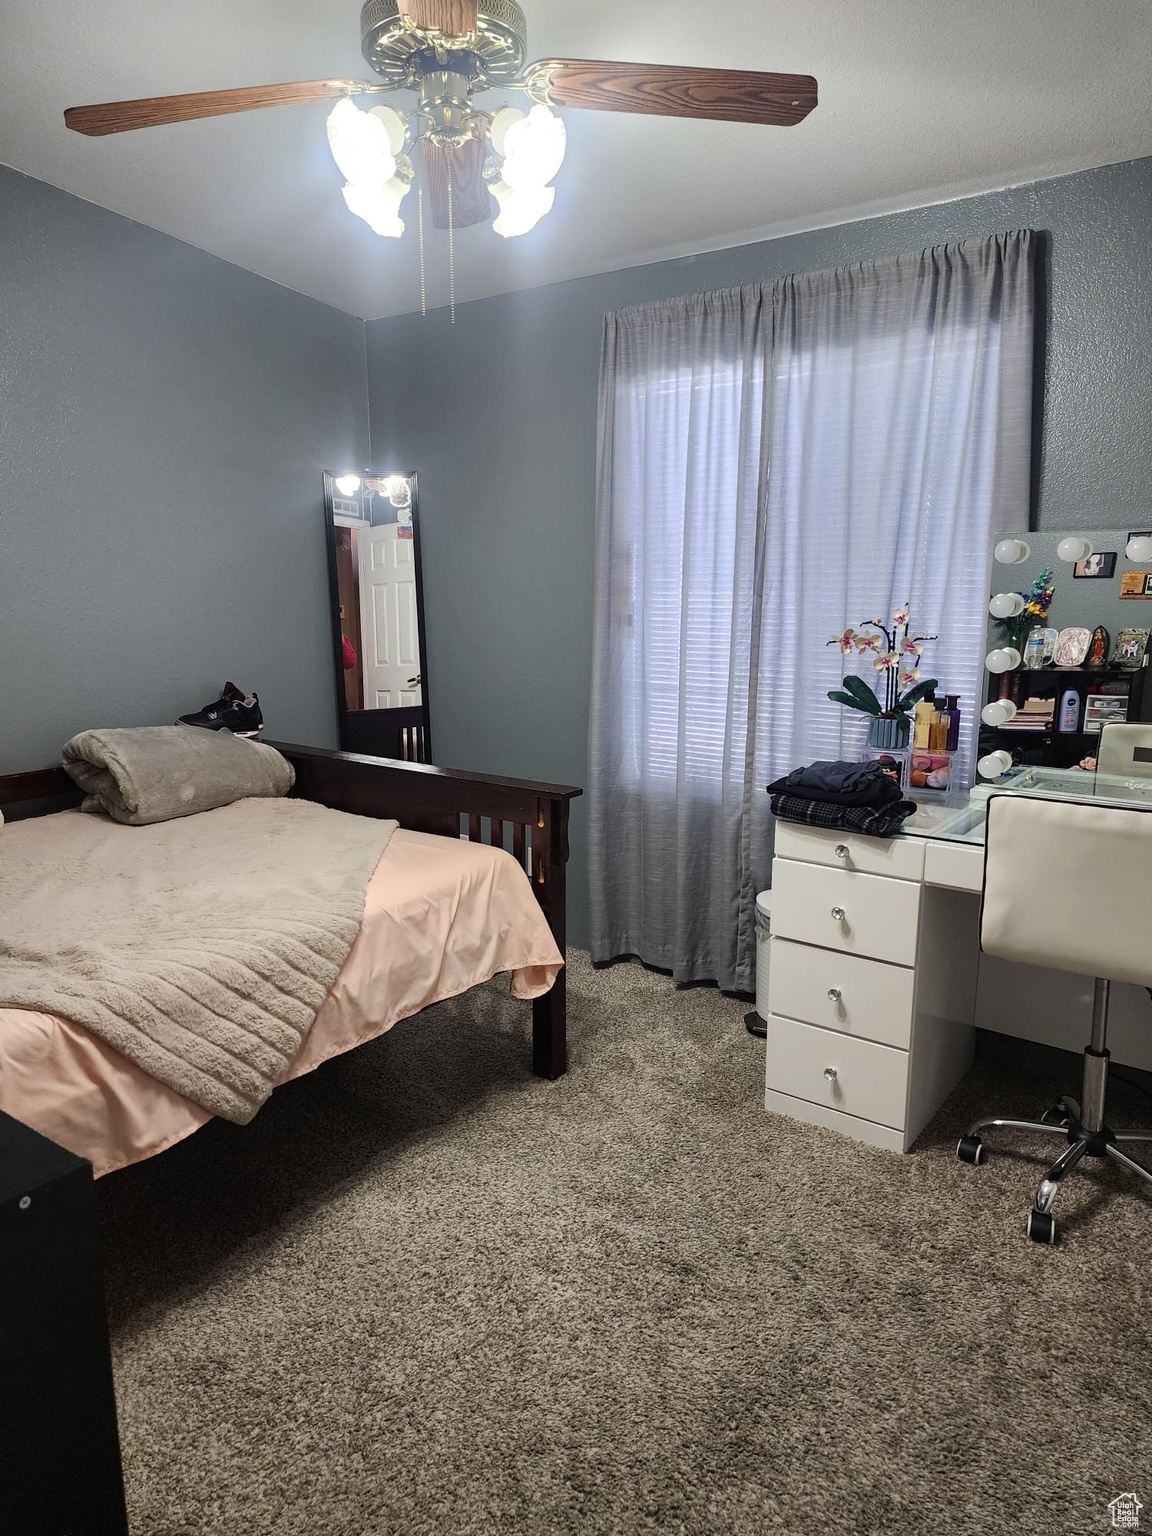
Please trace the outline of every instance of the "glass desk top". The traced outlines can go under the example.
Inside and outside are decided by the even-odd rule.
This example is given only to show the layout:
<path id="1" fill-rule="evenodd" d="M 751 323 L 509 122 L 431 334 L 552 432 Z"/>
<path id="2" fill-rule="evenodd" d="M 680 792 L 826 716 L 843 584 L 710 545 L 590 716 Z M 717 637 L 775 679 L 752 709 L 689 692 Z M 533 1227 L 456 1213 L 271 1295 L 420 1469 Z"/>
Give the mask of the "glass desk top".
<path id="1" fill-rule="evenodd" d="M 988 799 L 1002 793 L 1016 793 L 1048 798 L 1071 799 L 1124 806 L 1142 805 L 1152 807 L 1152 778 L 1113 778 L 1082 770 L 1041 767 L 1023 767 L 1014 770 L 999 780 L 979 785 L 970 790 L 936 795 L 911 795 L 919 809 L 903 825 L 902 834 L 976 846 L 983 846 Z"/>

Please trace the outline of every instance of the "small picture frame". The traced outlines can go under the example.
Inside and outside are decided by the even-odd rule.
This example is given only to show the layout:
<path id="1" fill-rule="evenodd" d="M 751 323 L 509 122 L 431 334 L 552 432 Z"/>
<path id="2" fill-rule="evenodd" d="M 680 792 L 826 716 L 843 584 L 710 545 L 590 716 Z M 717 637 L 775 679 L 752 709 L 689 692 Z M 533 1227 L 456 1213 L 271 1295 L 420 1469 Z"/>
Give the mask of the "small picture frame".
<path id="1" fill-rule="evenodd" d="M 1152 571 L 1137 570 L 1124 572 L 1121 576 L 1120 597 L 1126 599 L 1152 597 L 1152 588 L 1148 585 L 1152 577 Z"/>
<path id="2" fill-rule="evenodd" d="M 1145 628 L 1123 628 L 1118 631 L 1113 646 L 1111 665 L 1115 668 L 1136 669 L 1142 667 L 1148 644 L 1150 631 Z"/>
<path id="3" fill-rule="evenodd" d="M 1115 572 L 1117 552 L 1113 551 L 1095 552 L 1094 554 L 1075 562 L 1072 575 L 1077 579 L 1098 579 L 1111 578 Z"/>

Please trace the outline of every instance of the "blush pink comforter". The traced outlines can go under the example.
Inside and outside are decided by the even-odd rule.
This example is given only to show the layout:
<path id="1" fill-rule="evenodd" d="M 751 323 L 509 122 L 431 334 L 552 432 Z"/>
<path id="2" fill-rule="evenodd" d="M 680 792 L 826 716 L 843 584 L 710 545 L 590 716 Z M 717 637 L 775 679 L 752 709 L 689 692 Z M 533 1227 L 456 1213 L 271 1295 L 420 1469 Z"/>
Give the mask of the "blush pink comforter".
<path id="1" fill-rule="evenodd" d="M 564 963 L 524 872 L 508 853 L 478 844 L 400 829 L 395 832 L 368 886 L 361 929 L 284 1082 L 305 1074 L 331 1058 L 382 1034 L 400 1020 L 508 970 L 513 996 L 527 1000 L 549 990 Z M 48 1014 L 0 1007 L 0 1108 L 92 1162 L 97 1176 L 146 1158 L 189 1136 L 212 1117 L 206 1111 L 167 1088 L 82 1027 Z"/>

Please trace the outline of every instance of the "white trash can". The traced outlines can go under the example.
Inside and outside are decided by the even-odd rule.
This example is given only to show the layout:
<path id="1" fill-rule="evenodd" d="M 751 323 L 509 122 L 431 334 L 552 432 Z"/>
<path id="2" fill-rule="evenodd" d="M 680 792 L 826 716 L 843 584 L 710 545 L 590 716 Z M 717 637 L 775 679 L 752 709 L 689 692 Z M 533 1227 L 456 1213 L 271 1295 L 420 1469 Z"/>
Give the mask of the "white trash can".
<path id="1" fill-rule="evenodd" d="M 758 893 L 756 900 L 756 1012 L 765 1023 L 769 1014 L 768 994 L 769 988 L 771 890 Z"/>

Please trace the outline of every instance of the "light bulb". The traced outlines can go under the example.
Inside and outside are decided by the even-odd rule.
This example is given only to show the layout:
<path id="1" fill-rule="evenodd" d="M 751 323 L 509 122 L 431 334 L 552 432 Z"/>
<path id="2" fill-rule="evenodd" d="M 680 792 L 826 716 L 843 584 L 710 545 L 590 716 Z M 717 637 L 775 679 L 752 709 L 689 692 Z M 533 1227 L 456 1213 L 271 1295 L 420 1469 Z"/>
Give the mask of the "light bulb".
<path id="1" fill-rule="evenodd" d="M 1152 560 L 1152 533 L 1139 532 L 1131 535 L 1127 542 L 1125 552 L 1127 559 L 1134 562 L 1142 563 Z"/>
<path id="2" fill-rule="evenodd" d="M 985 658 L 985 666 L 992 673 L 999 674 L 1018 668 L 1021 662 L 1020 652 L 1014 647 L 992 649 Z"/>
<path id="3" fill-rule="evenodd" d="M 399 238 L 406 227 L 398 212 L 400 204 L 410 189 L 410 183 L 395 176 L 382 185 L 376 185 L 350 182 L 343 187 L 343 195 L 349 210 L 369 224 L 375 233 L 383 237 Z"/>
<path id="4" fill-rule="evenodd" d="M 545 187 L 555 177 L 563 162 L 566 149 L 566 133 L 563 121 L 543 105 L 534 105 L 527 116 L 504 127 L 502 135 L 504 159 L 501 175 L 503 181 L 515 190 L 527 192 Z"/>
<path id="5" fill-rule="evenodd" d="M 1091 544 L 1086 540 L 1078 536 L 1067 536 L 1058 543 L 1056 553 L 1058 558 L 1068 563 L 1073 563 L 1088 558 L 1093 552 Z"/>
<path id="6" fill-rule="evenodd" d="M 987 726 L 994 728 L 1002 726 L 1012 720 L 1017 712 L 1017 707 L 1011 700 L 1003 699 L 994 701 L 985 706 L 981 712 L 981 720 Z"/>
<path id="7" fill-rule="evenodd" d="M 361 486 L 361 477 L 355 474 L 347 473 L 335 478 L 335 485 L 342 497 L 352 497 L 358 492 Z"/>
<path id="8" fill-rule="evenodd" d="M 1018 593 L 1002 593 L 994 595 L 989 604 L 989 613 L 997 619 L 1004 620 L 1017 617 L 1023 613 L 1025 606 L 1024 598 Z"/>
<path id="9" fill-rule="evenodd" d="M 1007 538 L 998 542 L 994 549 L 994 558 L 998 563 L 1013 564 L 1023 563 L 1031 557 L 1031 548 L 1025 541 L 1018 538 Z"/>
<path id="10" fill-rule="evenodd" d="M 977 772 L 985 779 L 994 780 L 1003 776 L 1012 766 L 1012 757 L 1007 751 L 1000 749 L 981 758 L 977 764 Z"/>
<path id="11" fill-rule="evenodd" d="M 334 107 L 327 120 L 328 141 L 334 160 L 348 183 L 379 187 L 395 175 L 396 163 L 389 141 L 389 131 L 382 118 L 370 112 L 361 112 L 349 98 L 343 98 Z"/>
<path id="12" fill-rule="evenodd" d="M 524 190 L 518 190 L 501 181 L 490 184 L 489 189 L 496 198 L 500 208 L 500 213 L 493 223 L 493 229 L 503 237 L 510 238 L 528 233 L 552 207 L 555 199 L 555 188 L 547 186 Z"/>

